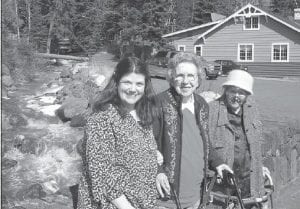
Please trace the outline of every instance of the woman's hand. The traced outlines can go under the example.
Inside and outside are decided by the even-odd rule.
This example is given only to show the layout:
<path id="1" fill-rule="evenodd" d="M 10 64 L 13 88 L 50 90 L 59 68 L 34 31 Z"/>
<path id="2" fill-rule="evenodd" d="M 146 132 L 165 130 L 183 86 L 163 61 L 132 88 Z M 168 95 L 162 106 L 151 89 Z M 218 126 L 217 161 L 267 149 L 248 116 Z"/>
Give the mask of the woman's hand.
<path id="1" fill-rule="evenodd" d="M 156 178 L 156 186 L 159 193 L 162 198 L 166 197 L 165 196 L 163 190 L 164 190 L 167 195 L 170 195 L 170 186 L 167 176 L 163 173 L 159 173 Z"/>
<path id="2" fill-rule="evenodd" d="M 125 195 L 121 195 L 121 196 L 113 200 L 112 203 L 119 209 L 135 209 L 127 199 Z"/>
<path id="3" fill-rule="evenodd" d="M 161 153 L 157 150 L 157 163 L 161 166 L 163 163 L 163 157 Z"/>
<path id="4" fill-rule="evenodd" d="M 218 173 L 217 183 L 221 183 L 221 182 L 223 178 L 223 171 L 226 171 L 232 174 L 233 174 L 233 172 L 231 168 L 227 165 L 226 164 L 223 164 L 219 165 L 217 168 L 216 166 L 217 175 Z M 232 182 L 231 182 L 232 184 L 234 183 Z"/>
<path id="5" fill-rule="evenodd" d="M 227 165 L 226 164 L 222 164 L 218 166 L 217 165 L 216 170 L 218 175 L 222 178 L 223 178 L 223 171 L 226 171 L 232 174 L 233 174 L 233 172 L 231 168 Z"/>
<path id="6" fill-rule="evenodd" d="M 272 175 L 271 174 L 268 168 L 263 166 L 262 169 L 263 175 L 264 177 L 268 176 Z"/>

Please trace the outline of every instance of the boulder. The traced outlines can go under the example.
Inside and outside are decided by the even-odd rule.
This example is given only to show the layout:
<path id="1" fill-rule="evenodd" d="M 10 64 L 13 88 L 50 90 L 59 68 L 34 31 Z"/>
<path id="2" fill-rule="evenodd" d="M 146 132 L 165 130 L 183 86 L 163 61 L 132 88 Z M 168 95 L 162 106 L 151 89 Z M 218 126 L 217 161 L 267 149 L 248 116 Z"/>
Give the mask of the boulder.
<path id="1" fill-rule="evenodd" d="M 2 78 L 2 85 L 7 87 L 11 87 L 14 83 L 10 75 L 3 75 Z"/>
<path id="2" fill-rule="evenodd" d="M 64 113 L 64 109 L 61 105 L 61 107 L 55 111 L 55 115 L 63 122 L 66 122 L 71 120 L 71 118 L 67 118 Z"/>
<path id="3" fill-rule="evenodd" d="M 84 127 L 86 123 L 86 119 L 84 115 L 82 114 L 78 115 L 76 115 L 71 119 L 70 126 L 73 127 Z"/>
<path id="4" fill-rule="evenodd" d="M 67 98 L 65 102 L 63 103 L 62 107 L 64 110 L 64 114 L 66 118 L 70 118 L 70 119 L 79 114 L 81 114 L 85 112 L 88 106 L 88 100 L 83 98 L 74 98 L 70 97 L 72 98 Z"/>
<path id="5" fill-rule="evenodd" d="M 20 189 L 16 194 L 16 198 L 19 200 L 34 199 L 40 199 L 46 196 L 46 192 L 42 189 L 44 188 L 39 184 L 38 183 L 31 185 L 28 187 Z"/>

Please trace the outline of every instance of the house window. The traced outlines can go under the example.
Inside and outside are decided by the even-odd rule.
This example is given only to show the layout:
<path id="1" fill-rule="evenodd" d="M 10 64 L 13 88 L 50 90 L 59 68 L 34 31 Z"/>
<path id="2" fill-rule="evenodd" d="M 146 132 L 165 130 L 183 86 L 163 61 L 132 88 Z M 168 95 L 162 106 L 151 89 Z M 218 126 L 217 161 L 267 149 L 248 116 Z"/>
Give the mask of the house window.
<path id="1" fill-rule="evenodd" d="M 259 30 L 259 17 L 257 16 L 253 16 L 251 17 L 245 17 L 244 22 L 244 30 Z"/>
<path id="2" fill-rule="evenodd" d="M 272 44 L 272 62 L 288 62 L 289 60 L 289 47 L 288 43 L 274 43 L 276 44 Z"/>
<path id="3" fill-rule="evenodd" d="M 254 61 L 254 44 L 239 44 L 238 47 L 238 61 L 244 62 L 253 61 Z"/>
<path id="4" fill-rule="evenodd" d="M 202 56 L 202 45 L 195 45 L 194 48 L 194 53 L 199 56 Z"/>
<path id="5" fill-rule="evenodd" d="M 185 45 L 178 45 L 178 51 L 185 51 Z"/>

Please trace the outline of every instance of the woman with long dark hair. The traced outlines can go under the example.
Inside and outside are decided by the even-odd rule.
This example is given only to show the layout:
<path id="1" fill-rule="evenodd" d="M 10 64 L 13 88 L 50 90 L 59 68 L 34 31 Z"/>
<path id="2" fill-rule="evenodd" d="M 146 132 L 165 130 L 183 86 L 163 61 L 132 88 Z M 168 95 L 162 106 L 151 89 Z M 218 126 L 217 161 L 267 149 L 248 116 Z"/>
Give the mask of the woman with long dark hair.
<path id="1" fill-rule="evenodd" d="M 152 208 L 155 206 L 156 194 L 155 180 L 157 171 L 157 146 L 154 138 L 151 124 L 155 113 L 155 105 L 154 94 L 146 64 L 134 57 L 128 57 L 123 59 L 118 63 L 114 72 L 108 84 L 104 90 L 99 96 L 93 106 L 94 114 L 87 120 L 86 133 L 86 139 L 83 145 L 85 147 L 83 159 L 84 161 L 84 169 L 79 188 L 79 197 L 78 208 L 94 208 L 113 209 Z"/>

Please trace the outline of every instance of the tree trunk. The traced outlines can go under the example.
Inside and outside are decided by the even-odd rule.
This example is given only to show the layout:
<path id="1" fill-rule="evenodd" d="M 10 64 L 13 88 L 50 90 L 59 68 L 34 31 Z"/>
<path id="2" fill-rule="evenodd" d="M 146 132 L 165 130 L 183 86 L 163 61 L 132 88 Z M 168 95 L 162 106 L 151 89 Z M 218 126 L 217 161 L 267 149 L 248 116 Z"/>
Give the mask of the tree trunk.
<path id="1" fill-rule="evenodd" d="M 36 56 L 39 57 L 51 59 L 62 59 L 69 60 L 84 61 L 89 61 L 89 58 L 87 57 L 79 57 L 68 55 L 59 55 L 55 54 L 43 53 L 35 53 Z"/>
<path id="2" fill-rule="evenodd" d="M 46 53 L 48 53 L 49 55 L 50 51 L 51 44 L 52 38 L 52 31 L 55 23 L 56 15 L 56 11 L 54 11 L 50 21 L 50 25 L 48 33 L 47 44 L 47 46 Z"/>
<path id="3" fill-rule="evenodd" d="M 17 0 L 14 0 L 15 6 L 16 21 L 17 25 L 17 40 L 20 41 L 20 35 L 19 20 L 18 9 L 18 5 Z"/>
<path id="4" fill-rule="evenodd" d="M 191 21 L 190 23 L 193 24 L 194 18 L 194 14 L 195 10 L 194 12 L 195 8 L 195 0 L 192 0 L 192 8 Z"/>
<path id="5" fill-rule="evenodd" d="M 30 40 L 31 26 L 31 0 L 26 0 L 27 7 L 28 17 L 28 43 L 30 43 L 30 42 L 31 38 Z"/>

